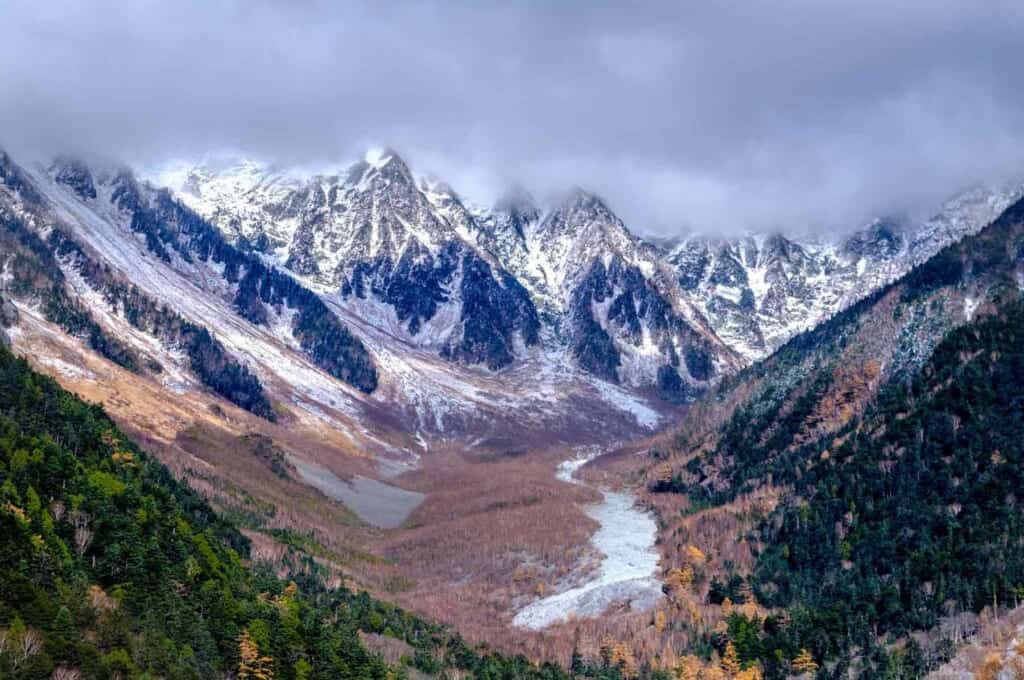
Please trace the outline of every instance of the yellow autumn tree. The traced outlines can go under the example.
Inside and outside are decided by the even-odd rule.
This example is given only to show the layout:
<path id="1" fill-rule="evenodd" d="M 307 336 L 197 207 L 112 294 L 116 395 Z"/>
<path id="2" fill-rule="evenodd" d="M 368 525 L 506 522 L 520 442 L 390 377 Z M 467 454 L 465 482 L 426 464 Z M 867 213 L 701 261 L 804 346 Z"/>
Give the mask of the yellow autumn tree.
<path id="1" fill-rule="evenodd" d="M 667 625 L 667 617 L 664 610 L 658 610 L 655 614 L 653 620 L 653 626 L 658 633 L 662 633 L 665 629 Z"/>
<path id="2" fill-rule="evenodd" d="M 1009 672 L 1009 677 L 1013 680 L 1020 680 L 1024 679 L 1024 660 L 1020 656 L 1016 656 L 1008 660 L 1006 668 Z"/>
<path id="3" fill-rule="evenodd" d="M 998 677 L 1003 665 L 1000 655 L 996 652 L 992 652 L 987 655 L 982 664 L 977 674 L 978 680 L 994 680 Z"/>
<path id="4" fill-rule="evenodd" d="M 687 545 L 684 551 L 684 560 L 689 564 L 700 566 L 707 560 L 705 553 L 697 547 L 691 544 L 692 545 Z"/>
<path id="5" fill-rule="evenodd" d="M 749 668 L 742 670 L 737 674 L 735 675 L 734 680 L 763 680 L 763 674 L 759 665 L 754 665 Z"/>
<path id="6" fill-rule="evenodd" d="M 700 680 L 724 680 L 728 677 L 721 667 L 712 664 L 703 670 L 700 676 Z"/>
<path id="7" fill-rule="evenodd" d="M 262 655 L 257 644 L 246 629 L 239 639 L 239 660 L 238 675 L 239 680 L 273 680 L 274 675 L 272 669 L 273 659 Z"/>
<path id="8" fill-rule="evenodd" d="M 727 645 L 721 661 L 721 669 L 730 677 L 734 677 L 741 671 L 741 667 L 737 651 L 731 640 Z"/>
<path id="9" fill-rule="evenodd" d="M 681 568 L 677 568 L 670 570 L 665 581 L 673 592 L 684 592 L 689 590 L 693 583 L 694 579 L 694 570 L 688 565 L 680 569 Z"/>
<path id="10" fill-rule="evenodd" d="M 628 678 L 636 677 L 637 673 L 637 665 L 632 652 L 628 645 L 624 642 L 619 641 L 612 645 L 610 649 L 609 660 L 611 666 L 618 667 L 623 677 Z"/>
<path id="11" fill-rule="evenodd" d="M 750 619 L 755 619 L 759 614 L 758 606 L 754 600 L 750 600 L 741 605 L 740 612 L 746 617 Z"/>
<path id="12" fill-rule="evenodd" d="M 678 680 L 698 680 L 704 667 L 699 657 L 691 654 L 681 658 L 678 663 L 675 670 L 675 674 Z"/>
<path id="13" fill-rule="evenodd" d="M 803 648 L 797 656 L 792 662 L 792 666 L 794 670 L 801 674 L 812 674 L 816 672 L 819 667 L 807 649 Z"/>
<path id="14" fill-rule="evenodd" d="M 294 581 L 290 581 L 283 591 L 281 595 L 273 598 L 273 602 L 281 611 L 284 616 L 291 612 L 297 613 L 297 609 L 296 598 L 298 594 L 298 586 Z"/>

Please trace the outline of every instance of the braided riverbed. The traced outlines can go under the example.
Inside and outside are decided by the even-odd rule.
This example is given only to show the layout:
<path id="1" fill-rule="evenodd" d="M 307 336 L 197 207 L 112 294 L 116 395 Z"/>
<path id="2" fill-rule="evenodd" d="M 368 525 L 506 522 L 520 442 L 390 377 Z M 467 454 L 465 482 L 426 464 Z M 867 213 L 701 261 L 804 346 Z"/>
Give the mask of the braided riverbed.
<path id="1" fill-rule="evenodd" d="M 662 595 L 661 584 L 657 577 L 659 556 L 655 546 L 657 527 L 652 515 L 636 506 L 635 498 L 627 492 L 600 490 L 603 500 L 584 509 L 600 526 L 591 538 L 592 546 L 603 555 L 599 567 L 586 582 L 535 601 L 518 612 L 512 623 L 517 626 L 537 630 L 568 619 L 599 616 L 614 602 L 628 602 L 634 610 L 650 609 Z M 599 454 L 591 454 L 561 462 L 556 473 L 557 479 L 576 484 L 582 483 L 575 478 L 576 471 Z"/>

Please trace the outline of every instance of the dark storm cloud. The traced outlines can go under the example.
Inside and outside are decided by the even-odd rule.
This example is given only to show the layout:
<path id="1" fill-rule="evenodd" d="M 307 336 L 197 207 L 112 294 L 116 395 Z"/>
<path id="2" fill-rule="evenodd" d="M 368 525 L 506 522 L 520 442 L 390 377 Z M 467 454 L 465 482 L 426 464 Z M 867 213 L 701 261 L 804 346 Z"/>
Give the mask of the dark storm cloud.
<path id="1" fill-rule="evenodd" d="M 925 209 L 967 183 L 1024 176 L 1024 81 L 1021 73 L 1024 15 L 1020 2 L 755 2 L 661 3 L 523 2 L 513 3 L 121 2 L 48 3 L 11 0 L 0 5 L 0 141 L 12 150 L 44 154 L 60 151 L 99 152 L 146 165 L 230 148 L 286 163 L 321 164 L 353 159 L 368 145 L 390 144 L 406 154 L 418 171 L 434 171 L 471 196 L 485 198 L 507 182 L 520 181 L 541 194 L 578 183 L 598 191 L 638 231 L 673 232 L 690 225 L 709 230 L 768 227 L 834 229 L 886 212 Z"/>

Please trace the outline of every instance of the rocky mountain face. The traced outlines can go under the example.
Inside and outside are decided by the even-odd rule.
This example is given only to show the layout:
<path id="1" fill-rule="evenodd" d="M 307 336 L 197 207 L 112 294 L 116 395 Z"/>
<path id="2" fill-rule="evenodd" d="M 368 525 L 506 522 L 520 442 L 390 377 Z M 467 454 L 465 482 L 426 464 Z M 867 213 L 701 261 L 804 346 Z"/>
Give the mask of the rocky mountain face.
<path id="1" fill-rule="evenodd" d="M 301 180 L 245 162 L 222 169 L 206 167 L 189 170 L 175 187 L 180 198 L 213 222 L 238 245 L 261 252 L 323 290 L 336 291 L 362 309 L 366 316 L 377 317 L 415 345 L 436 348 L 443 356 L 496 369 L 508 366 L 523 349 L 537 344 L 539 327 L 536 311 L 525 290 L 496 261 L 470 246 L 416 183 L 406 164 L 394 153 L 387 150 L 353 166 L 343 173 Z M 464 211 L 460 203 L 447 212 Z"/>
<path id="2" fill-rule="evenodd" d="M 467 440 L 503 447 L 514 432 L 517 447 L 526 440 L 579 442 L 581 437 L 629 436 L 655 428 L 672 408 L 624 385 L 613 385 L 577 367 L 564 346 L 541 343 L 541 333 L 549 335 L 526 288 L 487 251 L 466 238 L 429 243 L 405 230 L 405 248 L 393 260 L 379 252 L 347 269 L 332 283 L 287 269 L 288 249 L 265 245 L 290 227 L 277 222 L 235 221 L 236 229 L 215 226 L 170 192 L 120 166 L 63 159 L 44 165 L 20 165 L 5 154 L 0 157 L 0 299 L 4 335 L 15 352 L 33 357 L 38 367 L 123 410 L 120 415 L 148 427 L 153 408 L 167 407 L 162 436 L 173 439 L 191 413 L 249 427 L 281 427 L 317 441 L 328 435 L 369 454 L 364 464 L 389 471 L 409 465 L 436 444 Z M 284 174 L 259 186 L 262 196 L 281 195 L 298 185 Z M 414 187 L 413 199 L 437 212 L 427 188 Z M 454 197 L 448 211 L 469 212 Z M 145 393 L 147 407 L 130 406 Z M 404 218 L 394 218 L 396 234 Z M 449 230 L 449 217 L 437 224 Z"/>
<path id="3" fill-rule="evenodd" d="M 654 247 L 631 234 L 599 197 L 577 190 L 528 231 L 528 251 L 535 254 L 533 262 L 540 273 L 543 284 L 541 296 L 556 310 L 565 310 L 563 326 L 577 360 L 589 370 L 612 379 L 620 378 L 633 384 L 655 384 L 663 398 L 686 402 L 693 388 L 699 389 L 737 365 L 737 358 L 716 336 L 680 289 Z"/>
<path id="4" fill-rule="evenodd" d="M 438 181 L 415 181 L 407 165 L 391 150 L 372 155 L 341 173 L 319 176 L 300 182 L 267 169 L 261 174 L 247 161 L 221 170 L 205 166 L 168 175 L 176 194 L 240 245 L 254 248 L 327 292 L 334 292 L 358 313 L 415 346 L 434 349 L 448 359 L 500 369 L 531 352 L 567 347 L 578 366 L 602 378 L 631 387 L 653 387 L 670 401 L 685 401 L 743 361 L 723 343 L 683 294 L 670 267 L 654 247 L 633 235 L 599 198 L 577 189 L 558 205 L 544 213 L 522 189 L 511 193 L 490 210 L 467 206 L 453 189 Z"/>
<path id="5" fill-rule="evenodd" d="M 837 241 L 763 234 L 726 239 L 694 236 L 656 245 L 633 234 L 599 197 L 577 188 L 552 205 L 541 206 L 524 190 L 516 187 L 489 209 L 465 203 L 451 187 L 437 180 L 416 180 L 406 163 L 391 150 L 372 154 L 343 172 L 304 178 L 246 161 L 183 168 L 163 176 L 179 197 L 241 247 L 255 250 L 326 292 L 338 294 L 357 314 L 417 347 L 430 349 L 449 359 L 499 370 L 531 352 L 566 347 L 577 366 L 599 377 L 631 387 L 652 388 L 669 401 L 687 401 L 724 374 L 766 356 L 796 334 L 813 327 L 891 281 L 945 246 L 984 227 L 1022 193 L 1019 186 L 975 189 L 953 198 L 925 222 L 879 220 Z"/>
<path id="6" fill-rule="evenodd" d="M 145 255 L 199 283 L 242 318 L 257 326 L 280 325 L 280 332 L 323 371 L 369 394 L 377 387 L 377 372 L 367 351 L 316 295 L 254 255 L 229 244 L 219 231 L 173 198 L 170 192 L 141 183 L 125 168 L 103 168 L 95 172 L 80 161 L 61 159 L 33 175 L 19 167 L 4 154 L 0 164 L 0 214 L 4 229 L 4 272 L 12 294 L 41 307 L 45 317 L 73 335 L 86 337 L 92 348 L 127 369 L 161 371 L 158 360 L 144 360 L 120 338 L 94 321 L 98 315 L 114 313 L 137 329 L 191 355 L 192 370 L 216 392 L 264 417 L 274 416 L 257 380 L 216 341 L 208 328 L 187 321 L 154 296 L 155 291 L 167 293 L 167 285 L 146 281 L 153 276 L 167 276 L 140 262 L 122 243 L 126 235 L 136 239 Z M 187 297 L 177 300 L 179 309 L 194 301 Z"/>
<path id="7" fill-rule="evenodd" d="M 778 235 L 754 235 L 731 239 L 691 237 L 667 244 L 665 259 L 675 268 L 680 286 L 685 290 L 723 341 L 751 360 L 765 357 L 797 333 L 808 330 L 910 270 L 946 246 L 984 228 L 1024 193 L 1019 185 L 990 188 L 977 188 L 960 194 L 944 204 L 932 218 L 920 223 L 880 219 L 843 239 L 831 242 L 818 239 L 797 240 Z"/>

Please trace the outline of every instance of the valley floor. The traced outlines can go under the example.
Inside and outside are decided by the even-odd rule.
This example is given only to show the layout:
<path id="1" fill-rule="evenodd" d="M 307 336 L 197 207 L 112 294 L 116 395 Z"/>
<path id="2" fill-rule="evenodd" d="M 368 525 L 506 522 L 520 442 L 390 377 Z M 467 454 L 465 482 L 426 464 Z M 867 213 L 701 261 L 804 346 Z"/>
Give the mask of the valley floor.
<path id="1" fill-rule="evenodd" d="M 306 416 L 270 423 L 194 389 L 169 392 L 166 386 L 102 360 L 25 309 L 12 335 L 15 348 L 34 348 L 29 360 L 89 401 L 102 402 L 122 427 L 223 512 L 239 522 L 253 541 L 255 558 L 278 564 L 282 571 L 301 554 L 311 555 L 349 583 L 456 628 L 470 640 L 488 643 L 501 650 L 567 663 L 581 636 L 593 641 L 631 638 L 649 626 L 650 608 L 661 596 L 653 517 L 637 506 L 618 474 L 605 479 L 593 471 L 607 450 L 592 445 L 575 448 L 559 443 L 581 434 L 530 432 L 523 442 L 554 441 L 552 446 L 511 447 L 514 437 L 498 428 L 490 442 L 457 440 L 439 445 L 419 457 L 419 467 L 382 476 L 374 458 L 366 455 L 344 435 Z M 615 439 L 616 432 L 590 434 Z"/>
<path id="2" fill-rule="evenodd" d="M 658 572 L 658 554 L 654 547 L 658 527 L 649 513 L 636 507 L 637 498 L 628 491 L 602 491 L 602 499 L 597 503 L 586 507 L 587 514 L 600 525 L 591 540 L 592 547 L 601 555 L 601 563 L 583 583 L 548 595 L 521 609 L 512 621 L 514 625 L 535 630 L 542 629 L 555 623 L 580 618 L 597 617 L 615 603 L 629 602 L 631 609 L 642 611 L 650 609 L 661 596 L 661 584 L 655 576 Z M 594 449 L 580 456 L 565 460 L 558 466 L 557 479 L 569 483 L 578 483 L 574 474 L 583 466 L 601 455 L 600 449 Z"/>

